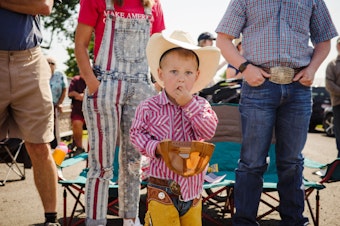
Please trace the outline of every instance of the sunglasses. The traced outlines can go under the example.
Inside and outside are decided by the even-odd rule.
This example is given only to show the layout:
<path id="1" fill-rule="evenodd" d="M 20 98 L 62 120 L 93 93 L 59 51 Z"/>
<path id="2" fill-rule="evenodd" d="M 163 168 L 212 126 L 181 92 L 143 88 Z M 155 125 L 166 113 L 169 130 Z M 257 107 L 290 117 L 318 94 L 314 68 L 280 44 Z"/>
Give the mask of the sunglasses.
<path id="1" fill-rule="evenodd" d="M 48 64 L 52 65 L 56 65 L 55 64 L 54 62 L 48 62 Z"/>

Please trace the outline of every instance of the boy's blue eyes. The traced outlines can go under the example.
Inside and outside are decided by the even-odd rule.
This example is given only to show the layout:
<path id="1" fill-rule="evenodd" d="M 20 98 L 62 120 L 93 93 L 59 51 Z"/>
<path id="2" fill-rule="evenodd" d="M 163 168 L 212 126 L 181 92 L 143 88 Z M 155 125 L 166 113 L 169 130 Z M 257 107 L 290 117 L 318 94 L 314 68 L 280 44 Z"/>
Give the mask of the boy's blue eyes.
<path id="1" fill-rule="evenodd" d="M 171 70 L 169 71 L 173 74 L 177 74 L 180 73 L 176 70 Z M 185 74 L 188 75 L 190 75 L 194 73 L 191 71 L 186 71 Z"/>

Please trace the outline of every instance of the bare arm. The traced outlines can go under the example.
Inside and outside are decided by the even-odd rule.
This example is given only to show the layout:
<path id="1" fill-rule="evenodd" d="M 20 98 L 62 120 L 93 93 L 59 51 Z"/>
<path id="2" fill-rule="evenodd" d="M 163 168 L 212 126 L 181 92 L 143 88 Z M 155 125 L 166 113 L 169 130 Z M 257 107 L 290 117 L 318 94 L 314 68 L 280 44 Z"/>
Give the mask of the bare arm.
<path id="1" fill-rule="evenodd" d="M 93 31 L 93 27 L 83 24 L 79 23 L 76 30 L 75 41 L 75 54 L 80 73 L 82 77 L 85 81 L 91 95 L 93 93 L 98 89 L 99 83 L 94 74 L 91 66 L 88 52 L 88 48 L 91 37 Z"/>
<path id="2" fill-rule="evenodd" d="M 51 13 L 54 1 L 55 0 L 0 0 L 0 8 L 3 8 L 14 12 L 31 15 L 48 15 Z"/>
<path id="3" fill-rule="evenodd" d="M 72 91 L 68 93 L 68 96 L 71 98 L 73 98 L 80 101 L 83 101 L 84 93 L 79 93 L 75 91 Z"/>
<path id="4" fill-rule="evenodd" d="M 314 80 L 314 77 L 316 72 L 329 53 L 331 44 L 330 45 L 330 40 L 316 44 L 315 46 L 313 55 L 310 63 L 305 69 L 300 72 L 294 77 L 294 81 L 298 81 L 302 84 L 306 86 L 311 86 Z"/>
<path id="5" fill-rule="evenodd" d="M 65 87 L 62 91 L 62 93 L 59 99 L 57 104 L 56 105 L 59 112 L 63 111 L 62 110 L 62 104 L 65 98 L 66 94 L 66 89 Z"/>

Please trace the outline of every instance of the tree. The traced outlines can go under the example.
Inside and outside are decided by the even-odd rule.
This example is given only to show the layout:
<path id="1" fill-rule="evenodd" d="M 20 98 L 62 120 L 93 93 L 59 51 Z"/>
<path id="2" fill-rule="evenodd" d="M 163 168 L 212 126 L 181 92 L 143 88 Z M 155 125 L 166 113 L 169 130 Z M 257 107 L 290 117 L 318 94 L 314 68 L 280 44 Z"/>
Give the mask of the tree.
<path id="1" fill-rule="evenodd" d="M 45 29 L 50 35 L 50 39 L 43 42 L 42 48 L 50 49 L 52 42 L 56 39 L 61 42 L 74 43 L 74 34 L 77 23 L 77 21 L 79 10 L 79 0 L 64 0 L 61 2 L 56 1 L 51 14 L 48 16 L 42 17 L 43 25 Z M 65 73 L 68 77 L 72 77 L 79 74 L 79 69 L 78 69 L 75 57 L 73 45 L 66 48 L 69 58 L 64 62 L 67 67 Z M 93 59 L 93 40 L 92 40 L 89 48 L 90 58 Z"/>

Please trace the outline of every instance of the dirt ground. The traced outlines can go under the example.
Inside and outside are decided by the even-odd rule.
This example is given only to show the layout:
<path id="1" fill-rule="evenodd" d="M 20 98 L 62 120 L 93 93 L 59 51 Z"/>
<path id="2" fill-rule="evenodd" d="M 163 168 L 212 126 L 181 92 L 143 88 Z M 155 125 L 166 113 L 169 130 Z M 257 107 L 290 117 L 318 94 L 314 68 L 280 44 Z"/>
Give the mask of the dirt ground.
<path id="1" fill-rule="evenodd" d="M 5 186 L 0 186 L 0 226 L 40 226 L 44 220 L 43 215 L 43 209 L 33 181 L 32 169 L 26 169 L 26 176 L 25 180 L 15 181 L 16 177 L 11 174 L 10 179 Z M 335 183 L 325 184 L 326 188 L 320 191 L 320 226 L 340 226 L 340 182 Z M 328 163 L 334 160 L 337 154 L 334 138 L 327 137 L 322 132 L 309 133 L 307 143 L 303 153 L 307 158 L 312 159 L 321 163 Z M 231 225 L 230 220 L 230 213 L 223 214 L 222 208 L 214 208 L 210 206 L 204 206 L 204 212 L 208 214 L 212 217 L 219 220 L 224 225 Z M 279 225 L 279 216 L 277 212 L 273 212 L 258 223 L 264 226 L 274 226 Z M 58 195 L 59 199 L 58 210 L 59 223 L 63 223 L 63 188 L 58 185 Z M 71 167 L 64 172 L 64 176 L 68 178 L 74 178 L 85 165 L 80 164 Z M 108 225 L 122 225 L 122 220 L 108 213 Z M 145 189 L 143 189 L 141 199 L 140 217 L 143 221 L 145 210 Z M 310 180 L 318 181 L 321 179 L 317 176 L 311 173 L 315 170 L 305 169 L 305 177 Z M 73 199 L 69 194 L 67 205 L 68 216 L 72 210 Z M 0 181 L 4 178 L 5 168 L 4 164 L 0 164 Z M 315 210 L 315 192 L 310 196 L 312 209 Z M 203 226 L 217 225 L 203 219 Z M 305 215 L 312 221 L 307 206 Z M 266 210 L 266 207 L 261 204 L 259 212 Z M 77 212 L 78 218 L 83 218 L 84 214 Z"/>

